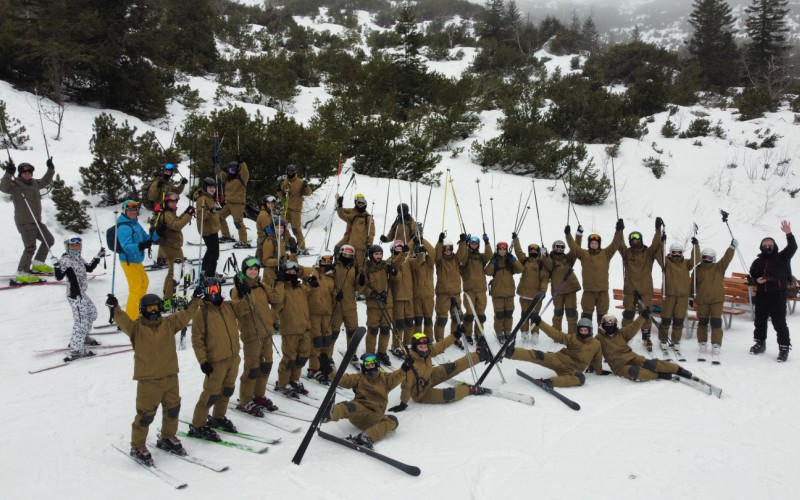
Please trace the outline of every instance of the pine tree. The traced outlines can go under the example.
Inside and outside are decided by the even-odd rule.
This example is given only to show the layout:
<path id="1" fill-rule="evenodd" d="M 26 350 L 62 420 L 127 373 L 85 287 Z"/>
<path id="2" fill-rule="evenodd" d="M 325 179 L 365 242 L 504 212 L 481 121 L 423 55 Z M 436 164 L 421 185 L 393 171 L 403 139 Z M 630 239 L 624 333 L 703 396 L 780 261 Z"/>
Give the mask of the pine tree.
<path id="1" fill-rule="evenodd" d="M 751 41 L 746 46 L 746 58 L 751 75 L 758 79 L 767 77 L 774 71 L 783 67 L 783 58 L 788 49 L 787 36 L 789 29 L 787 25 L 788 0 L 753 0 L 752 4 L 745 8 L 747 18 L 745 22 L 747 34 Z"/>
<path id="2" fill-rule="evenodd" d="M 0 99 L 0 148 L 9 148 L 20 149 L 29 140 L 29 136 L 25 135 L 26 129 L 19 120 L 8 115 L 5 102 Z"/>
<path id="3" fill-rule="evenodd" d="M 58 175 L 56 177 L 52 184 L 52 198 L 58 212 L 56 218 L 69 232 L 80 233 L 91 227 L 90 218 L 87 211 L 90 204 L 87 200 L 81 200 L 80 202 L 76 200 L 74 190 L 70 187 Z"/>
<path id="4" fill-rule="evenodd" d="M 727 87 L 736 83 L 739 75 L 739 52 L 734 39 L 734 26 L 735 20 L 731 13 L 731 7 L 723 0 L 695 0 L 689 20 L 694 32 L 688 43 L 689 50 L 701 68 L 706 80 L 706 86 Z"/>
<path id="5" fill-rule="evenodd" d="M 425 75 L 427 71 L 420 54 L 424 37 L 417 27 L 415 11 L 411 4 L 403 4 L 400 11 L 400 17 L 394 31 L 401 37 L 401 52 L 393 57 L 393 62 L 398 71 L 396 87 L 397 118 L 403 121 L 408 120 L 408 112 L 425 100 L 424 96 L 428 93 L 425 87 Z"/>
<path id="6" fill-rule="evenodd" d="M 598 47 L 599 35 L 595 24 L 592 18 L 588 17 L 584 22 L 581 29 L 581 42 L 582 48 L 591 54 L 595 52 Z"/>

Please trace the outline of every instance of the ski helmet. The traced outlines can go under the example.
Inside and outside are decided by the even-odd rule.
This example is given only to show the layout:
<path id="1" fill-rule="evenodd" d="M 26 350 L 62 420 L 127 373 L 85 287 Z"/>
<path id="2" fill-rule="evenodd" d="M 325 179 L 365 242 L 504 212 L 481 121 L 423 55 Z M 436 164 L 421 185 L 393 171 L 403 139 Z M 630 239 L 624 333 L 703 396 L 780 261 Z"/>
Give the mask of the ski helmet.
<path id="1" fill-rule="evenodd" d="M 163 175 L 169 177 L 174 173 L 175 169 L 175 165 L 171 163 L 167 163 L 161 167 L 160 172 Z"/>
<path id="2" fill-rule="evenodd" d="M 376 253 L 380 253 L 382 259 L 383 249 L 380 245 L 373 245 L 369 247 L 368 251 L 368 255 L 369 259 L 374 261 L 373 256 Z"/>
<path id="3" fill-rule="evenodd" d="M 355 257 L 356 252 L 354 247 L 346 244 L 342 246 L 339 250 L 339 257 L 347 259 L 351 259 Z"/>
<path id="4" fill-rule="evenodd" d="M 299 270 L 299 266 L 296 262 L 289 260 L 285 262 L 284 263 L 284 267 L 285 271 L 293 270 L 296 274 Z"/>
<path id="5" fill-rule="evenodd" d="M 275 204 L 277 201 L 276 197 L 271 195 L 267 195 L 262 198 L 262 204 L 266 206 L 267 204 L 271 203 Z"/>
<path id="6" fill-rule="evenodd" d="M 208 189 L 213 186 L 216 191 L 216 180 L 211 177 L 207 177 L 203 179 L 203 187 L 206 192 L 209 192 Z"/>
<path id="7" fill-rule="evenodd" d="M 154 321 L 159 319 L 163 310 L 163 303 L 160 297 L 154 294 L 146 294 L 139 300 L 139 309 L 140 315 L 149 320 Z"/>
<path id="8" fill-rule="evenodd" d="M 297 169 L 295 165 L 293 164 L 289 164 L 286 169 L 287 175 L 291 177 L 292 176 L 296 175 Z"/>
<path id="9" fill-rule="evenodd" d="M 504 242 L 498 242 L 496 245 L 496 251 L 503 249 L 507 251 L 508 251 L 508 243 Z"/>
<path id="10" fill-rule="evenodd" d="M 562 254 L 563 252 L 566 247 L 566 245 L 564 241 L 560 240 L 555 240 L 552 245 L 552 251 L 556 252 L 560 250 Z"/>
<path id="11" fill-rule="evenodd" d="M 35 168 L 32 164 L 25 162 L 18 165 L 17 168 L 18 175 L 20 175 L 24 173 L 30 173 L 32 174 L 34 172 Z"/>
<path id="12" fill-rule="evenodd" d="M 362 194 L 356 194 L 354 197 L 354 203 L 357 208 L 366 209 L 367 203 L 365 196 Z"/>
<path id="13" fill-rule="evenodd" d="M 480 238 L 477 236 L 471 236 L 468 241 L 468 244 L 480 244 Z"/>
<path id="14" fill-rule="evenodd" d="M 617 330 L 617 319 L 614 315 L 606 314 L 601 319 L 601 326 L 605 333 L 609 335 L 614 334 Z"/>
<path id="15" fill-rule="evenodd" d="M 72 236 L 64 240 L 64 244 L 65 250 L 69 253 L 73 255 L 80 255 L 82 247 L 82 239 L 78 236 Z M 73 245 L 78 245 L 78 249 L 76 250 L 71 249 L 70 246 L 75 246 Z"/>
<path id="16" fill-rule="evenodd" d="M 582 318 L 578 320 L 577 325 L 577 330 L 579 333 L 581 328 L 587 328 L 591 333 L 592 324 L 592 320 L 589 318 Z"/>
<path id="17" fill-rule="evenodd" d="M 540 246 L 534 243 L 529 245 L 528 246 L 528 252 L 529 256 L 534 257 L 538 257 L 538 256 L 540 252 Z"/>
<path id="18" fill-rule="evenodd" d="M 425 333 L 419 332 L 412 335 L 411 345 L 412 349 L 419 354 L 424 357 L 428 356 L 428 352 L 429 339 Z M 420 346 L 424 346 L 424 349 L 420 350 Z"/>
<path id="19" fill-rule="evenodd" d="M 219 281 L 216 277 L 206 277 L 204 280 L 204 299 L 214 304 L 219 305 L 224 299 L 222 295 L 221 285 Z"/>
<path id="20" fill-rule="evenodd" d="M 122 204 L 121 209 L 124 215 L 127 211 L 131 210 L 135 210 L 138 217 L 140 206 L 138 202 L 134 200 L 128 199 L 130 200 L 125 200 Z"/>
<path id="21" fill-rule="evenodd" d="M 263 266 L 260 260 L 253 256 L 246 256 L 242 261 L 241 270 L 243 274 L 249 269 L 254 267 L 260 270 Z"/>
<path id="22" fill-rule="evenodd" d="M 669 247 L 670 255 L 675 256 L 682 256 L 683 252 L 683 246 L 677 243 L 674 243 Z"/>
<path id="23" fill-rule="evenodd" d="M 633 246 L 635 240 L 641 241 L 639 242 L 643 244 L 642 235 L 640 232 L 636 231 L 629 233 L 629 246 Z"/>
<path id="24" fill-rule="evenodd" d="M 401 215 L 402 212 L 403 217 L 408 217 L 409 213 L 409 207 L 406 203 L 402 203 L 397 206 L 397 215 Z"/>
<path id="25" fill-rule="evenodd" d="M 333 253 L 329 251 L 324 251 L 320 253 L 320 254 L 314 266 L 319 269 L 320 268 L 326 271 L 333 268 Z"/>
<path id="26" fill-rule="evenodd" d="M 702 261 L 708 263 L 712 263 L 716 261 L 716 252 L 714 249 L 710 248 L 706 248 L 702 250 L 701 255 Z"/>
<path id="27" fill-rule="evenodd" d="M 392 249 L 394 249 L 399 246 L 400 247 L 406 246 L 404 241 L 400 239 L 397 239 L 393 242 Z"/>
<path id="28" fill-rule="evenodd" d="M 165 194 L 164 199 L 165 204 L 168 202 L 173 202 L 173 200 L 176 204 L 179 200 L 179 195 L 173 192 L 170 192 Z"/>
<path id="29" fill-rule="evenodd" d="M 280 216 L 274 216 L 273 219 L 273 226 L 277 227 L 279 226 L 285 228 L 286 223 L 284 218 Z"/>
<path id="30" fill-rule="evenodd" d="M 360 358 L 360 363 L 359 361 L 360 368 L 363 374 L 370 376 L 374 376 L 378 373 L 379 367 L 378 361 L 376 355 L 372 353 L 364 353 Z"/>
<path id="31" fill-rule="evenodd" d="M 601 244 L 602 240 L 600 235 L 595 233 L 588 235 L 587 243 L 587 247 L 591 249 L 590 244 L 593 240 L 598 242 L 598 250 L 601 246 Z"/>
<path id="32" fill-rule="evenodd" d="M 238 162 L 234 161 L 232 161 L 227 164 L 226 169 L 229 174 L 234 174 L 238 173 L 239 169 L 239 167 Z"/>
<path id="33" fill-rule="evenodd" d="M 447 239 L 446 239 L 442 242 L 443 248 L 444 248 L 450 247 L 451 251 L 453 248 L 453 244 L 451 240 Z"/>

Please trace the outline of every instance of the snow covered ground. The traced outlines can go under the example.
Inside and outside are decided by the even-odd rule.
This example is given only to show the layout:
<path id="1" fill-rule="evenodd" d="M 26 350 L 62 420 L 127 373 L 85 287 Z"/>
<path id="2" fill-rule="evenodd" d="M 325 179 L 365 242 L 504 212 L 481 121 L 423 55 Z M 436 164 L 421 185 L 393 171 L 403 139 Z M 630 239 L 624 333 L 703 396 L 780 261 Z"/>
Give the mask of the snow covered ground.
<path id="1" fill-rule="evenodd" d="M 1 291 L 3 328 L 0 338 L 0 395 L 4 404 L 4 437 L 0 453 L 4 472 L 0 487 L 1 498 L 136 498 L 237 497 L 352 498 L 354 494 L 398 498 L 699 498 L 790 498 L 797 494 L 793 468 L 800 462 L 800 426 L 796 421 L 800 398 L 793 383 L 800 373 L 799 354 L 790 355 L 789 363 L 777 364 L 774 332 L 770 330 L 766 355 L 750 357 L 752 323 L 748 315 L 736 317 L 725 335 L 721 367 L 696 362 L 694 338 L 684 341 L 685 367 L 725 389 L 723 400 L 714 399 L 684 386 L 667 382 L 633 383 L 620 378 L 589 375 L 585 386 L 561 391 L 583 406 L 577 413 L 514 374 L 517 367 L 537 377 L 550 376 L 549 370 L 515 360 L 500 365 L 508 382 L 504 389 L 531 394 L 537 399 L 533 407 L 491 397 L 471 397 L 451 405 L 414 405 L 399 415 L 399 429 L 377 445 L 377 451 L 420 467 L 423 475 L 414 479 L 367 457 L 314 438 L 300 467 L 290 462 L 303 433 L 289 434 L 232 411 L 228 415 L 242 431 L 283 438 L 263 456 L 184 439 L 188 452 L 231 466 L 229 472 L 217 473 L 155 453 L 156 464 L 190 483 L 187 491 L 175 491 L 142 470 L 109 446 L 112 441 L 127 440 L 135 410 L 135 382 L 131 381 L 133 358 L 129 353 L 100 358 L 35 375 L 26 372 L 58 361 L 59 355 L 40 356 L 33 351 L 66 346 L 71 332 L 71 315 L 61 285 Z M 693 221 L 699 225 L 701 245 L 722 253 L 731 241 L 718 209 L 730 211 L 730 223 L 747 265 L 755 257 L 760 239 L 769 234 L 785 245 L 778 221 L 789 218 L 800 229 L 796 201 L 780 188 L 797 188 L 796 163 L 800 137 L 791 112 L 783 111 L 747 123 L 736 122 L 730 110 L 705 110 L 726 129 L 727 139 L 666 139 L 658 133 L 668 114 L 657 115 L 643 141 L 625 140 L 615 161 L 619 215 L 626 220 L 626 233 L 639 229 L 650 241 L 655 216 L 663 216 L 670 242 L 687 243 Z M 486 228 L 491 240 L 510 240 L 520 195 L 524 203 L 532 186 L 530 179 L 494 172 L 483 173 L 468 157 L 469 143 L 497 135 L 497 112 L 486 112 L 475 136 L 452 146 L 465 149 L 453 157 L 444 153 L 440 171 L 450 170 L 467 232 L 482 233 L 476 179 L 480 179 Z M 357 191 L 373 201 L 377 231 L 385 227 L 384 203 L 388 191 L 389 219 L 399 201 L 410 203 L 417 219 L 425 218 L 427 239 L 434 241 L 442 226 L 454 240 L 460 231 L 451 193 L 434 187 L 426 216 L 428 188 L 357 175 L 356 184 L 346 194 L 347 205 Z M 90 164 L 91 122 L 102 110 L 73 106 L 67 112 L 62 141 L 52 141 L 53 129 L 45 123 L 57 172 L 73 186 L 79 183 L 78 167 Z M 46 156 L 33 97 L 0 81 L 0 97 L 28 129 L 30 150 L 12 152 L 15 162 L 30 161 L 42 175 Z M 545 245 L 562 238 L 564 224 L 578 225 L 568 206 L 563 184 L 539 179 L 535 183 Z M 204 379 L 191 349 L 179 351 L 183 419 L 190 417 Z M 11 205 L 4 196 L 0 205 L 0 233 L 7 235 L 0 250 L 0 267 L 6 275 L 14 272 L 21 247 L 13 222 Z M 601 207 L 575 207 L 581 223 L 610 242 L 616 217 L 613 193 Z M 99 325 L 108 318 L 103 304 L 112 282 L 110 258 L 107 272 L 89 284 L 89 292 L 100 311 Z M 781 136 L 776 149 L 752 151 L 743 144 L 768 128 Z M 521 233 L 522 243 L 541 242 L 533 198 Z M 56 237 L 55 251 L 60 255 L 65 232 L 56 222 L 52 200 L 44 200 L 44 218 Z M 309 246 L 322 247 L 324 222 L 332 211 L 332 192 L 324 213 L 308 233 Z M 284 410 L 310 419 L 315 409 L 274 396 L 273 400 Z M 110 113 L 169 142 L 172 133 L 116 112 Z M 641 163 L 649 156 L 661 157 L 668 168 L 659 181 Z M 766 161 L 774 166 L 780 156 L 792 162 L 784 177 L 757 167 Z M 623 273 L 618 256 L 611 262 L 611 287 L 620 287 Z M 598 165 L 610 174 L 611 165 L 600 146 L 589 147 Z M 356 431 L 348 422 L 325 425 L 327 431 L 343 436 Z M 94 232 L 86 232 L 84 256 L 92 256 L 99 246 Z M 101 229 L 113 224 L 113 208 L 97 208 Z M 698 109 L 681 108 L 672 120 L 686 126 Z M 150 291 L 161 294 L 164 271 L 150 273 Z M 123 303 L 128 291 L 119 268 L 115 291 Z M 106 344 L 126 343 L 123 333 L 97 337 Z M 212 83 L 192 78 L 191 85 L 213 95 Z M 300 121 L 309 118 L 310 102 L 294 107 Z M 788 317 L 791 331 L 800 335 L 800 312 Z M 500 375 L 495 369 L 487 379 L 487 387 L 501 387 Z M 555 351 L 559 347 L 543 337 L 536 348 Z M 338 238 L 345 226 L 335 217 L 332 234 Z M 181 109 L 171 109 L 173 127 L 182 121 Z M 198 239 L 194 224 L 186 230 L 186 241 Z M 727 272 L 744 270 L 736 257 Z M 160 422 L 160 412 L 150 431 L 154 439 Z M 461 352 L 451 347 L 446 356 L 454 360 Z M 196 257 L 197 247 L 185 247 L 186 255 Z M 390 396 L 390 406 L 398 403 L 399 390 Z M 330 192 L 328 184 L 318 191 L 321 197 Z M 280 417 L 282 423 L 306 424 Z M 458 378 L 471 381 L 468 371 Z M 239 260 L 249 252 L 236 251 Z M 300 261 L 311 265 L 313 256 Z"/>

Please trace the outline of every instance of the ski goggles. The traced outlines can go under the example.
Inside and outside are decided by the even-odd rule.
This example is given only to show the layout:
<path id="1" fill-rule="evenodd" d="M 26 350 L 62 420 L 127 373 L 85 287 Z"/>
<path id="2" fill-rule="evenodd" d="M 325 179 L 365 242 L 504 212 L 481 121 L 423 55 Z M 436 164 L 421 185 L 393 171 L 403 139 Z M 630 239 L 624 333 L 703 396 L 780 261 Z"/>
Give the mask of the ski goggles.
<path id="1" fill-rule="evenodd" d="M 595 233 L 588 235 L 588 241 L 598 241 L 598 243 L 601 239 L 600 235 Z"/>
<path id="2" fill-rule="evenodd" d="M 670 255 L 673 256 L 683 256 L 683 251 L 681 250 L 673 250 Z"/>
<path id="3" fill-rule="evenodd" d="M 69 239 L 68 238 L 67 243 L 69 245 L 81 245 L 82 243 L 82 239 L 79 237 L 73 237 Z"/>
<path id="4" fill-rule="evenodd" d="M 122 206 L 125 211 L 134 210 L 138 211 L 139 209 L 139 203 L 135 201 L 131 200 L 130 200 L 126 202 Z"/>
<path id="5" fill-rule="evenodd" d="M 175 170 L 175 165 L 171 163 L 167 163 L 164 167 L 164 171 L 168 171 L 171 172 Z"/>
<path id="6" fill-rule="evenodd" d="M 28 174 L 33 174 L 34 170 L 33 166 L 29 164 L 24 164 L 19 167 L 19 173 L 21 174 L 30 173 Z"/>
<path id="7" fill-rule="evenodd" d="M 473 236 L 469 238 L 469 244 L 474 244 L 478 245 L 480 243 L 480 239 L 476 236 Z"/>
<path id="8" fill-rule="evenodd" d="M 554 245 L 553 248 L 559 250 L 563 250 L 565 249 L 565 245 Z"/>
<path id="9" fill-rule="evenodd" d="M 365 199 L 359 199 L 355 201 L 355 206 L 363 208 L 367 206 L 367 203 Z"/>
<path id="10" fill-rule="evenodd" d="M 507 251 L 508 249 L 508 244 L 506 243 L 500 242 L 502 243 L 498 243 L 497 248 L 498 251 L 503 250 Z"/>
<path id="11" fill-rule="evenodd" d="M 160 312 L 161 307 L 160 304 L 155 303 L 157 304 L 149 304 L 145 306 L 144 307 L 144 311 L 142 312 L 149 313 L 153 313 Z"/>
<path id="12" fill-rule="evenodd" d="M 244 271 L 250 268 L 251 268 L 255 267 L 260 269 L 262 266 L 262 264 L 260 260 L 254 257 L 253 258 L 249 258 L 245 259 L 242 263 L 242 270 Z"/>
<path id="13" fill-rule="evenodd" d="M 211 285 L 207 285 L 205 288 L 205 294 L 208 295 L 219 295 L 221 292 L 221 288 L 219 284 L 213 284 Z"/>
<path id="14" fill-rule="evenodd" d="M 634 240 L 641 239 L 642 237 L 640 233 L 637 232 L 629 234 L 629 238 L 630 240 Z"/>
<path id="15" fill-rule="evenodd" d="M 364 369 L 369 370 L 376 369 L 378 366 L 377 358 L 376 355 L 365 355 L 362 361 Z"/>
<path id="16" fill-rule="evenodd" d="M 325 255 L 320 257 L 319 262 L 320 265 L 329 265 L 333 264 L 333 256 L 329 255 Z"/>

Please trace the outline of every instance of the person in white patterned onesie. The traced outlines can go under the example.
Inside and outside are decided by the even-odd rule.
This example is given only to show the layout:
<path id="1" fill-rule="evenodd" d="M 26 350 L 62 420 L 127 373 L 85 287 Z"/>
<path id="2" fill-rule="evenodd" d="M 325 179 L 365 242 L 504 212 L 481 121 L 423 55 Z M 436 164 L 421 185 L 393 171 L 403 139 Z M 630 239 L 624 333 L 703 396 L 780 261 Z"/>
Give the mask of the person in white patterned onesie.
<path id="1" fill-rule="evenodd" d="M 82 241 L 79 236 L 71 236 L 64 241 L 65 252 L 60 259 L 54 259 L 53 266 L 56 280 L 61 280 L 66 277 L 68 281 L 67 299 L 72 311 L 74 323 L 69 348 L 70 356 L 64 359 L 69 361 L 82 357 L 95 355 L 92 351 L 86 349 L 87 336 L 97 315 L 96 307 L 86 294 L 87 286 L 87 272 L 93 271 L 106 252 L 103 247 L 89 264 L 81 257 Z"/>

